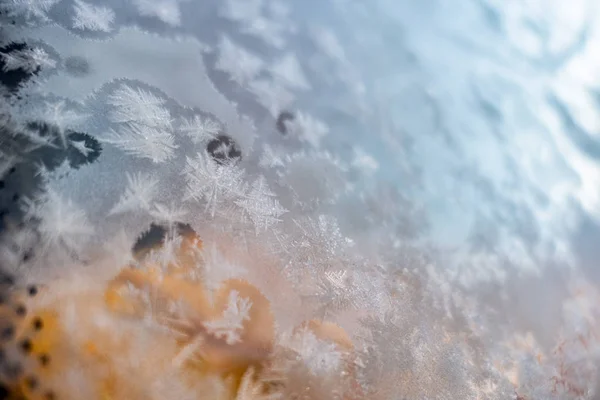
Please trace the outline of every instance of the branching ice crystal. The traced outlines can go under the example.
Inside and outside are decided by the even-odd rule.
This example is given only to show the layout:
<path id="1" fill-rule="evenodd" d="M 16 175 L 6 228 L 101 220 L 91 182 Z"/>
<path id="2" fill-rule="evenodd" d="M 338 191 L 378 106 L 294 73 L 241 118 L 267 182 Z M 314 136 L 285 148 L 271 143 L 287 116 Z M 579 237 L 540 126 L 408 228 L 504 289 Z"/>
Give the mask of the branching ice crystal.
<path id="1" fill-rule="evenodd" d="M 37 47 L 32 49 L 26 48 L 21 50 L 13 51 L 9 53 L 4 53 L 0 52 L 0 56 L 4 62 L 3 71 L 6 72 L 18 69 L 21 69 L 28 73 L 34 73 L 39 67 L 48 68 L 54 68 L 56 65 L 56 61 L 51 58 L 44 49 Z"/>
<path id="2" fill-rule="evenodd" d="M 229 293 L 227 308 L 224 311 L 220 319 L 208 321 L 203 324 L 208 332 L 219 338 L 224 338 L 227 343 L 231 345 L 241 341 L 241 334 L 243 330 L 243 322 L 250 319 L 249 313 L 253 303 L 249 299 L 239 297 L 239 292 L 234 290 Z"/>
<path id="3" fill-rule="evenodd" d="M 158 191 L 158 186 L 159 180 L 148 174 L 142 173 L 136 173 L 134 174 L 126 173 L 127 181 L 127 188 L 116 205 L 111 209 L 110 214 L 117 214 L 130 211 L 136 211 L 140 210 L 149 211 L 152 205 L 152 203 Z"/>
<path id="4" fill-rule="evenodd" d="M 253 183 L 249 192 L 235 202 L 240 207 L 244 210 L 247 216 L 253 223 L 257 234 L 261 231 L 265 231 L 280 221 L 279 218 L 288 211 L 280 205 L 274 193 L 269 188 L 265 178 L 261 174 Z"/>
<path id="5" fill-rule="evenodd" d="M 187 157 L 187 162 L 183 173 L 187 183 L 186 200 L 203 200 L 206 204 L 205 209 L 214 217 L 216 211 L 219 205 L 225 202 L 234 200 L 242 195 L 244 188 L 243 181 L 244 171 L 232 163 L 219 164 L 213 161 L 211 157 L 205 152 L 198 154 L 196 158 Z"/>
<path id="6" fill-rule="evenodd" d="M 112 28 L 111 27 L 115 17 L 114 11 L 108 7 L 102 6 L 96 6 L 80 0 L 75 0 L 74 10 L 76 15 L 73 18 L 73 27 L 78 29 L 95 31 L 110 32 Z"/>
<path id="7" fill-rule="evenodd" d="M 116 131 L 112 129 L 102 140 L 107 143 L 113 144 L 129 154 L 137 157 L 150 159 L 154 163 L 162 163 L 172 158 L 178 146 L 175 142 L 173 135 L 167 131 L 134 123 L 135 124 L 125 124 Z"/>
<path id="8" fill-rule="evenodd" d="M 221 125 L 216 121 L 210 118 L 204 118 L 197 115 L 190 119 L 186 119 L 180 124 L 179 129 L 187 135 L 191 139 L 194 144 L 198 144 L 207 142 L 216 137 L 222 129 Z"/>

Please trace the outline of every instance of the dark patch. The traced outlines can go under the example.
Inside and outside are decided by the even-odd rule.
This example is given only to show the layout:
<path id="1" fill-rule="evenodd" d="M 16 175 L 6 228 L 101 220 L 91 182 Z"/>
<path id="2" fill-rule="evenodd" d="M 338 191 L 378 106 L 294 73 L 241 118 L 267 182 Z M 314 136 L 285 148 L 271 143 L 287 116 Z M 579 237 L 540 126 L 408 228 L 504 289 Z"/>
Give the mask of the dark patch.
<path id="1" fill-rule="evenodd" d="M 167 237 L 168 231 L 166 227 L 153 223 L 152 223 L 147 231 L 140 235 L 132 249 L 135 254 L 145 250 L 153 248 L 162 244 Z M 175 224 L 175 232 L 180 235 L 195 234 L 195 232 L 190 225 L 179 222 Z"/>
<path id="2" fill-rule="evenodd" d="M 85 164 L 89 164 L 95 161 L 100 155 L 102 151 L 102 147 L 98 140 L 87 134 L 78 132 L 70 132 L 66 135 L 70 143 L 67 151 L 67 155 L 71 167 L 76 169 Z M 74 147 L 73 142 L 83 142 L 84 146 L 90 151 L 85 155 L 80 151 Z"/>
<path id="3" fill-rule="evenodd" d="M 23 339 L 20 343 L 20 347 L 23 352 L 29 354 L 32 350 L 32 345 L 31 340 L 27 339 Z"/>
<path id="4" fill-rule="evenodd" d="M 38 289 L 36 285 L 30 285 L 27 289 L 28 294 L 32 297 L 37 295 L 38 293 Z"/>
<path id="5" fill-rule="evenodd" d="M 288 129 L 286 125 L 286 122 L 290 121 L 290 122 L 295 120 L 295 116 L 293 113 L 283 110 L 285 111 L 281 111 L 277 119 L 276 124 L 277 129 L 281 134 L 285 135 L 288 133 Z"/>
<path id="6" fill-rule="evenodd" d="M 229 136 L 225 134 L 221 134 L 210 141 L 207 145 L 207 151 L 217 163 L 223 165 L 230 162 L 235 162 L 241 160 L 242 156 L 241 150 L 235 141 Z"/>
<path id="7" fill-rule="evenodd" d="M 24 317 L 25 316 L 27 312 L 27 308 L 24 305 L 20 304 L 15 308 L 15 311 L 16 315 L 20 317 Z"/>
<path id="8" fill-rule="evenodd" d="M 22 84 L 38 73 L 40 69 L 39 67 L 31 73 L 20 68 L 8 71 L 3 71 L 6 64 L 3 58 L 0 58 L 0 83 L 4 85 L 8 90 L 14 93 L 22 86 Z M 25 43 L 11 43 L 8 45 L 0 48 L 1 53 L 10 55 L 13 51 L 14 52 L 30 49 Z"/>
<path id="9" fill-rule="evenodd" d="M 35 331 L 39 331 L 43 329 L 44 323 L 43 325 L 43 321 L 40 317 L 36 317 L 33 321 L 33 323 L 32 324 Z"/>
<path id="10" fill-rule="evenodd" d="M 6 327 L 0 332 L 0 338 L 1 336 L 2 340 L 10 340 L 14 337 L 15 333 L 15 327 L 11 325 Z"/>
<path id="11" fill-rule="evenodd" d="M 91 69 L 89 62 L 85 58 L 77 56 L 71 56 L 66 59 L 64 63 L 65 67 L 67 73 L 74 77 L 82 77 L 88 75 Z"/>
<path id="12" fill-rule="evenodd" d="M 43 366 L 47 366 L 50 362 L 50 356 L 47 354 L 41 354 L 39 357 L 40 364 Z"/>
<path id="13" fill-rule="evenodd" d="M 10 392 L 8 388 L 3 384 L 0 383 L 0 400 L 5 399 L 9 399 L 10 397 Z"/>

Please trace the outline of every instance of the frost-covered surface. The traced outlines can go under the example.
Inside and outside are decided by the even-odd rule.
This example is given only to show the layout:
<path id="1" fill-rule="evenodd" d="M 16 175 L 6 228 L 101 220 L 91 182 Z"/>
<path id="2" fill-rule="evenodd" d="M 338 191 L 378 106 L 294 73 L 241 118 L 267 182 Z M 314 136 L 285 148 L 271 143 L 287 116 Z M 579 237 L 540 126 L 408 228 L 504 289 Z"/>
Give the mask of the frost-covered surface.
<path id="1" fill-rule="evenodd" d="M 244 278 L 261 290 L 274 306 L 282 341 L 306 363 L 310 375 L 336 370 L 341 357 L 308 332 L 291 332 L 299 322 L 315 317 L 337 323 L 349 332 L 360 354 L 355 363 L 365 399 L 593 399 L 597 397 L 600 316 L 596 241 L 600 238 L 600 151 L 597 77 L 600 63 L 595 44 L 600 33 L 600 10 L 592 0 L 565 2 L 554 0 L 371 1 L 224 0 L 220 1 L 142 0 L 125 1 L 9 0 L 0 4 L 0 68 L 3 74 L 0 110 L 0 213 L 4 219 L 1 264 L 27 281 L 113 260 L 131 262 L 130 248 L 152 223 L 170 227 L 183 222 L 205 240 L 203 278 L 213 285 L 230 278 Z M 232 343 L 254 305 L 232 294 L 224 318 L 205 326 Z M 237 264 L 222 255 L 222 243 L 249 257 L 268 257 L 261 269 Z M 175 240 L 151 257 L 159 264 L 167 264 L 178 245 Z M 243 383 L 248 399 L 256 397 L 248 380 Z"/>

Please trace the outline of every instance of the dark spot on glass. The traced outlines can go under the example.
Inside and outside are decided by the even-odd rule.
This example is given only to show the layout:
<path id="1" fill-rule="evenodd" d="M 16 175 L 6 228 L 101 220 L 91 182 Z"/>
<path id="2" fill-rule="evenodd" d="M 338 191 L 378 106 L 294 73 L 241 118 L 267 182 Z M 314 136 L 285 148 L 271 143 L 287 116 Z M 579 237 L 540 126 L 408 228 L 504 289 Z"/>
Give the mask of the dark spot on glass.
<path id="1" fill-rule="evenodd" d="M 30 297 L 31 295 L 32 297 L 38 294 L 38 289 L 36 285 L 30 285 L 27 290 Z"/>
<path id="2" fill-rule="evenodd" d="M 5 272 L 1 271 L 0 272 L 0 285 L 12 286 L 15 282 L 13 277 L 9 274 Z"/>
<path id="3" fill-rule="evenodd" d="M 280 133 L 284 135 L 288 133 L 288 129 L 285 122 L 292 121 L 295 119 L 295 115 L 292 113 L 288 111 L 281 111 L 277 119 L 276 124 L 277 129 Z"/>
<path id="4" fill-rule="evenodd" d="M 77 56 L 73 56 L 66 58 L 64 65 L 67 73 L 74 77 L 81 77 L 85 76 L 89 74 L 91 68 L 89 62 L 85 58 Z"/>
<path id="5" fill-rule="evenodd" d="M 67 134 L 67 138 L 69 141 L 69 145 L 67 151 L 67 155 L 71 167 L 76 169 L 85 164 L 88 164 L 93 162 L 101 155 L 102 149 L 100 142 L 93 137 L 87 134 L 78 132 L 71 131 Z M 74 147 L 79 145 L 80 149 Z"/>
<path id="6" fill-rule="evenodd" d="M 239 161 L 242 157 L 241 151 L 236 142 L 229 136 L 224 134 L 220 134 L 215 138 L 210 141 L 207 145 L 207 150 L 208 152 L 216 162 L 222 165 L 234 161 Z"/>
<path id="7" fill-rule="evenodd" d="M 20 343 L 20 345 L 19 345 L 22 351 L 26 353 L 30 353 L 32 350 L 32 344 L 30 339 L 23 339 Z"/>
<path id="8" fill-rule="evenodd" d="M 11 325 L 4 328 L 0 331 L 0 336 L 2 339 L 3 340 L 9 340 L 13 338 L 15 334 L 15 327 Z"/>
<path id="9" fill-rule="evenodd" d="M 2 180 L 0 180 L 0 189 L 4 189 L 5 185 L 5 182 Z"/>
<path id="10" fill-rule="evenodd" d="M 43 321 L 40 317 L 36 317 L 33 321 L 33 326 L 34 330 L 39 331 L 42 329 L 43 329 L 44 323 L 43 325 Z"/>
<path id="11" fill-rule="evenodd" d="M 5 365 L 3 369 L 6 376 L 10 379 L 15 379 L 19 377 L 20 377 L 23 372 L 23 370 L 22 366 L 18 363 L 12 363 Z"/>
<path id="12" fill-rule="evenodd" d="M 0 400 L 7 399 L 11 398 L 10 397 L 10 392 L 8 388 L 3 384 L 0 383 Z"/>
<path id="13" fill-rule="evenodd" d="M 46 392 L 45 397 L 46 400 L 55 400 L 56 397 L 54 393 L 50 391 L 48 392 Z"/>
<path id="14" fill-rule="evenodd" d="M 47 366 L 50 362 L 50 356 L 47 354 L 42 354 L 39 356 L 39 360 L 42 366 Z"/>
<path id="15" fill-rule="evenodd" d="M 31 249 L 30 249 L 23 253 L 22 260 L 23 262 L 27 262 L 32 258 L 33 254 L 33 250 Z"/>
<path id="16" fill-rule="evenodd" d="M 16 167 L 11 167 L 9 171 L 9 174 L 14 174 L 16 171 Z"/>
<path id="17" fill-rule="evenodd" d="M 167 228 L 158 224 L 152 223 L 149 229 L 140 235 L 136 241 L 132 249 L 135 254 L 146 249 L 150 249 L 163 243 L 167 235 Z M 194 229 L 188 224 L 178 222 L 175 225 L 175 229 L 176 233 L 182 235 L 195 233 Z"/>
<path id="18" fill-rule="evenodd" d="M 16 202 L 20 199 L 20 195 L 15 193 L 12 197 L 12 201 L 15 202 Z"/>
<path id="19" fill-rule="evenodd" d="M 19 317 L 23 317 L 25 316 L 27 312 L 27 308 L 24 305 L 20 304 L 15 308 L 15 312 Z"/>

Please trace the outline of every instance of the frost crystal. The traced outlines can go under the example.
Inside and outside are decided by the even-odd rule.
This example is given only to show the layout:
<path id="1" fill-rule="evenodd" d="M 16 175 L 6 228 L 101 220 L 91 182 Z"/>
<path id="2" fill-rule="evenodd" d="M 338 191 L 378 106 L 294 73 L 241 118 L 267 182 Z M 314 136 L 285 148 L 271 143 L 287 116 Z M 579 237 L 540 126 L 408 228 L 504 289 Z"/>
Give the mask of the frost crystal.
<path id="1" fill-rule="evenodd" d="M 221 125 L 215 120 L 208 118 L 203 118 L 197 115 L 193 119 L 189 120 L 187 119 L 183 121 L 179 127 L 179 129 L 187 135 L 191 139 L 194 144 L 198 144 L 207 142 L 216 137 L 222 129 Z"/>
<path id="2" fill-rule="evenodd" d="M 269 68 L 275 79 L 282 81 L 286 85 L 294 89 L 306 90 L 310 89 L 310 85 L 300 65 L 296 56 L 292 53 L 288 53 Z"/>
<path id="3" fill-rule="evenodd" d="M 130 211 L 144 210 L 149 211 L 153 201 L 157 193 L 159 180 L 148 174 L 142 173 L 136 173 L 134 174 L 126 173 L 127 181 L 127 188 L 116 205 L 111 209 L 110 214 L 117 214 Z"/>
<path id="4" fill-rule="evenodd" d="M 68 144 L 66 136 L 68 128 L 72 129 L 83 123 L 90 115 L 78 112 L 71 108 L 67 108 L 65 101 L 60 100 L 53 102 L 45 102 L 44 119 L 50 124 L 54 126 L 64 148 L 66 148 Z"/>
<path id="5" fill-rule="evenodd" d="M 73 18 L 73 27 L 84 30 L 86 29 L 96 31 L 110 32 L 112 23 L 113 23 L 115 16 L 114 11 L 108 7 L 92 5 L 81 0 L 75 0 L 74 11 L 75 9 L 75 14 Z"/>
<path id="6" fill-rule="evenodd" d="M 38 47 L 38 48 L 20 50 L 9 53 L 4 53 L 0 52 L 0 56 L 4 62 L 3 71 L 6 72 L 18 69 L 21 69 L 28 73 L 34 73 L 39 67 L 52 68 L 56 67 L 56 62 L 48 55 L 44 49 Z"/>
<path id="7" fill-rule="evenodd" d="M 252 302 L 248 299 L 239 297 L 239 292 L 234 290 L 229 293 L 228 304 L 220 319 L 209 321 L 203 324 L 209 333 L 219 338 L 225 338 L 226 342 L 230 345 L 240 342 L 241 338 L 240 336 L 243 330 L 243 322 L 250 319 L 249 312 L 252 306 Z"/>
<path id="8" fill-rule="evenodd" d="M 0 8 L 6 9 L 11 16 L 24 16 L 28 18 L 32 17 L 47 20 L 47 12 L 60 0 L 11 0 L 0 6 Z"/>
<path id="9" fill-rule="evenodd" d="M 115 108 L 110 115 L 112 121 L 118 123 L 129 123 L 133 122 L 158 129 L 171 129 L 171 117 L 169 112 L 165 107 L 165 101 L 162 99 L 147 91 L 139 88 L 135 89 L 127 85 L 122 85 L 110 96 L 108 103 Z"/>
<path id="10" fill-rule="evenodd" d="M 177 0 L 132 0 L 141 15 L 151 17 L 155 17 L 167 24 L 174 26 L 180 25 L 181 21 L 181 14 Z"/>
<path id="11" fill-rule="evenodd" d="M 285 343 L 288 347 L 296 352 L 299 356 L 301 360 L 313 375 L 318 376 L 325 376 L 339 370 L 343 355 L 339 352 L 334 344 L 318 339 L 311 331 L 304 329 L 294 335 L 289 339 Z"/>
<path id="12" fill-rule="evenodd" d="M 36 200 L 26 200 L 24 209 L 26 219 L 37 221 L 43 247 L 46 251 L 56 247 L 63 247 L 67 250 L 77 253 L 81 248 L 87 238 L 93 233 L 93 229 L 87 219 L 85 212 L 74 204 L 70 199 L 65 199 L 53 190 L 48 190 L 42 195 L 38 196 Z"/>
<path id="13" fill-rule="evenodd" d="M 219 57 L 216 64 L 216 68 L 231 75 L 232 80 L 241 85 L 245 85 L 257 76 L 264 67 L 264 62 L 260 58 L 234 43 L 227 36 L 222 36 L 219 46 Z"/>
<path id="14" fill-rule="evenodd" d="M 206 152 L 198 154 L 196 158 L 187 157 L 187 161 L 186 166 L 183 172 L 187 183 L 186 200 L 203 200 L 206 204 L 205 208 L 214 217 L 216 211 L 219 205 L 225 202 L 234 200 L 243 194 L 243 181 L 244 171 L 231 163 L 220 164 L 215 162 Z"/>
<path id="15" fill-rule="evenodd" d="M 155 128 L 133 124 L 126 124 L 117 131 L 111 129 L 108 135 L 102 139 L 102 141 L 115 145 L 127 153 L 137 157 L 150 159 L 153 163 L 161 163 L 166 161 L 173 157 L 175 149 L 178 147 L 175 143 L 173 135 L 168 132 Z"/>
<path id="16" fill-rule="evenodd" d="M 280 216 L 287 212 L 279 203 L 275 197 L 275 194 L 271 192 L 264 176 L 260 176 L 253 183 L 250 191 L 240 199 L 235 202 L 238 206 L 242 208 L 253 223 L 257 234 L 261 231 L 265 231 L 278 222 Z"/>
<path id="17" fill-rule="evenodd" d="M 315 148 L 319 148 L 322 138 L 328 134 L 329 130 L 327 125 L 311 116 L 311 115 L 300 112 L 296 114 L 296 118 L 291 125 L 292 131 L 303 141 L 308 143 Z"/>

